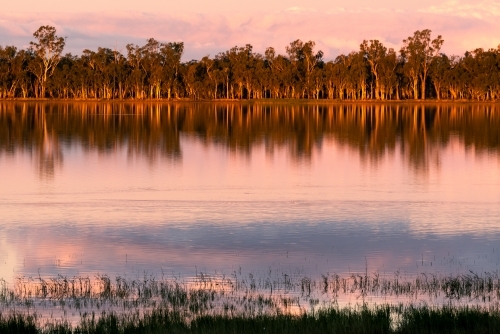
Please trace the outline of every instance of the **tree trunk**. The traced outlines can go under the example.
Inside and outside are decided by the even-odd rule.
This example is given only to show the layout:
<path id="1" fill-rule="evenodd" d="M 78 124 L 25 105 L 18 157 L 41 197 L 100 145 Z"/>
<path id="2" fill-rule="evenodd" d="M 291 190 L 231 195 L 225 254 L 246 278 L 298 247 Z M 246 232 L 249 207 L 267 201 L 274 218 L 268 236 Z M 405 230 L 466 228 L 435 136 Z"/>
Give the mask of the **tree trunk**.
<path id="1" fill-rule="evenodd" d="M 418 100 L 418 78 L 414 78 L 413 81 L 413 98 L 416 100 Z"/>
<path id="2" fill-rule="evenodd" d="M 425 97 L 426 85 L 426 78 L 425 74 L 422 78 L 421 85 L 421 99 L 424 100 L 425 100 L 426 96 Z"/>

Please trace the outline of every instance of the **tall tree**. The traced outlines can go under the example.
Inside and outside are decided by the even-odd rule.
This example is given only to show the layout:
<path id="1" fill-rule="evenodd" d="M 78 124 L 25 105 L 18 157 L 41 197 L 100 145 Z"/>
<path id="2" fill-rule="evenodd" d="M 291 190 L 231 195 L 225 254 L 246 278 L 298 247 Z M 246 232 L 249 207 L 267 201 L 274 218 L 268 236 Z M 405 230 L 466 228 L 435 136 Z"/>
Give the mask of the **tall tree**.
<path id="1" fill-rule="evenodd" d="M 386 55 L 387 49 L 380 41 L 376 40 L 369 40 L 371 41 L 364 40 L 360 46 L 360 50 L 365 56 L 370 66 L 371 71 L 375 79 L 375 98 L 380 100 L 381 96 L 380 91 L 381 91 L 380 70 L 379 68 L 384 59 Z"/>
<path id="2" fill-rule="evenodd" d="M 61 58 L 61 55 L 65 45 L 65 38 L 56 36 L 56 29 L 51 26 L 41 26 L 33 35 L 37 40 L 37 42 L 30 42 L 31 49 L 32 49 L 36 56 L 35 60 L 30 63 L 30 71 L 37 77 L 40 88 L 39 92 L 41 97 L 44 98 L 48 79 L 52 75 L 58 64 Z"/>
<path id="3" fill-rule="evenodd" d="M 317 64 L 322 63 L 323 59 L 323 53 L 320 49 L 317 53 L 314 52 L 315 42 L 313 41 L 309 41 L 305 43 L 299 39 L 290 43 L 290 45 L 286 47 L 286 51 L 297 75 L 300 83 L 303 90 L 310 88 L 310 78 L 313 71 Z M 308 94 L 309 97 L 309 91 Z"/>
<path id="4" fill-rule="evenodd" d="M 413 81 L 414 94 L 414 98 L 418 99 L 416 78 L 420 80 L 421 94 L 421 99 L 425 99 L 426 95 L 426 84 L 431 64 L 435 58 L 439 56 L 441 47 L 444 41 L 441 35 L 438 35 L 436 39 L 431 40 L 431 30 L 427 29 L 420 31 L 416 31 L 413 36 L 409 37 L 403 41 L 404 45 L 401 51 L 402 56 L 407 60 L 409 75 Z"/>
<path id="5" fill-rule="evenodd" d="M 178 86 L 179 68 L 181 63 L 181 59 L 184 49 L 184 42 L 170 42 L 168 43 L 162 43 L 160 47 L 160 52 L 162 56 L 163 62 L 163 75 L 167 90 L 167 98 L 171 98 L 171 93 L 173 89 L 176 96 L 178 94 L 177 90 Z"/>

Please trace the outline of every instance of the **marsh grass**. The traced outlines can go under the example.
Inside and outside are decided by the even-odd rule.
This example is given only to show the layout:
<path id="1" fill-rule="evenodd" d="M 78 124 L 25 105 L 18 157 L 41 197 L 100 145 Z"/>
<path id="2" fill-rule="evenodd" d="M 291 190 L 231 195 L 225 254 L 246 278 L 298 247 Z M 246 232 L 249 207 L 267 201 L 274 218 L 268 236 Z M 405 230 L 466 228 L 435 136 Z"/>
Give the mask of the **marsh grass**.
<path id="1" fill-rule="evenodd" d="M 88 277 L 18 278 L 11 288 L 5 281 L 0 281 L 0 333 L 165 333 L 273 333 L 323 333 L 450 332 L 500 332 L 500 281 L 498 273 L 466 274 L 451 276 L 432 274 L 421 274 L 414 277 L 407 277 L 398 272 L 389 277 L 366 273 L 343 276 L 327 274 L 315 279 L 305 276 L 281 274 L 258 277 L 252 274 L 210 275 L 199 273 L 194 277 L 183 280 L 177 277 L 167 279 L 150 276 L 134 279 L 119 277 L 112 279 L 106 275 Z"/>
<path id="2" fill-rule="evenodd" d="M 188 323 L 179 313 L 159 308 L 146 313 L 141 316 L 136 313 L 103 313 L 98 316 L 85 314 L 77 325 L 72 325 L 65 321 L 57 321 L 41 325 L 36 316 L 14 313 L 7 316 L 0 315 L 0 333 L 7 333 L 149 333 L 291 333 L 494 333 L 500 331 L 500 314 L 498 310 L 491 310 L 475 307 L 449 307 L 445 306 L 437 308 L 406 306 L 393 307 L 388 305 L 369 308 L 365 306 L 358 308 L 332 308 L 319 311 L 315 314 L 307 313 L 300 315 L 281 314 L 271 315 L 263 315 L 254 317 L 218 315 L 212 316 L 202 316 Z M 392 316 L 395 312 L 399 319 L 395 324 Z"/>

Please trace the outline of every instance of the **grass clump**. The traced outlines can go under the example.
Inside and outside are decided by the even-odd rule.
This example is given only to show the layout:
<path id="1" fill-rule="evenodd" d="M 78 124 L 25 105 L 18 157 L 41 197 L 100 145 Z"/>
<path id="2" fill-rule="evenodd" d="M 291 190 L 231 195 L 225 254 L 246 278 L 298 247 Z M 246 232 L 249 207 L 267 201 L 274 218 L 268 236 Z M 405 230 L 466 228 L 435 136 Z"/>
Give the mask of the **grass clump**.
<path id="1" fill-rule="evenodd" d="M 400 324 L 397 331 L 400 333 L 500 333 L 500 314 L 497 309 L 490 311 L 476 307 L 465 306 L 461 307 L 444 306 L 440 308 L 435 309 L 428 307 L 419 307 L 409 306 L 403 311 Z"/>
<path id="2" fill-rule="evenodd" d="M 17 313 L 13 313 L 8 316 L 5 316 L 0 313 L 0 333 L 8 334 L 13 333 L 34 333 L 34 334 L 39 332 L 36 322 L 36 318 L 33 316 Z"/>
<path id="3" fill-rule="evenodd" d="M 299 316 L 286 315 L 264 316 L 259 316 L 252 318 L 240 317 L 228 318 L 223 316 L 209 317 L 202 317 L 195 320 L 191 324 L 189 333 L 197 334 L 206 333 L 212 334 L 219 333 L 318 333 L 386 333 L 390 331 L 390 320 L 388 308 L 380 308 L 373 310 L 365 308 L 360 311 L 355 311 L 351 309 L 332 309 L 319 311 L 316 315 L 306 314 Z"/>

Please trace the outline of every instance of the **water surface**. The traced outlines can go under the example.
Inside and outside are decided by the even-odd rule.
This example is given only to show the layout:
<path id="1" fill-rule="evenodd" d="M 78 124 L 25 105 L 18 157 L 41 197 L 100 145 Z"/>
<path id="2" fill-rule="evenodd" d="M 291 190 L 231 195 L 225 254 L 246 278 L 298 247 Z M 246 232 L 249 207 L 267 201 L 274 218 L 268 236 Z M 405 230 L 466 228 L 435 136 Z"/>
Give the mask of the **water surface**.
<path id="1" fill-rule="evenodd" d="M 265 276 L 271 272 L 315 276 L 325 273 L 379 272 L 392 274 L 397 271 L 413 274 L 424 272 L 452 273 L 498 271 L 500 264 L 500 106 L 472 104 L 377 104 L 325 105 L 181 103 L 177 104 L 136 103 L 70 103 L 1 102 L 0 108 L 0 276 L 11 283 L 18 277 L 94 275 L 100 273 L 133 277 L 146 274 L 190 277 L 200 272 L 213 273 L 247 272 Z"/>

